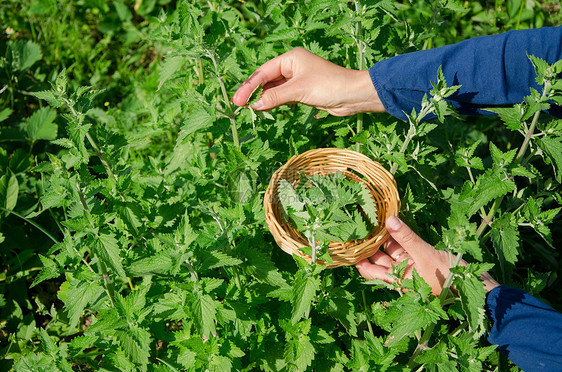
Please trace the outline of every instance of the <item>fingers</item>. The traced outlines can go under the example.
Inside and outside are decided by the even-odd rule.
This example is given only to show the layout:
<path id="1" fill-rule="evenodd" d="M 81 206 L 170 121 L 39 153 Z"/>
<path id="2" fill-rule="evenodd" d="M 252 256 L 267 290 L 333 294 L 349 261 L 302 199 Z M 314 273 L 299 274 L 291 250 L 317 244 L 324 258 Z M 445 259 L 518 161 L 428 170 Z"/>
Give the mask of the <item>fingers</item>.
<path id="1" fill-rule="evenodd" d="M 390 283 L 392 282 L 392 278 L 388 275 L 392 272 L 389 268 L 379 265 L 373 264 L 366 259 L 364 259 L 356 264 L 356 267 L 361 275 L 366 279 L 379 279 L 384 281 Z"/>
<path id="2" fill-rule="evenodd" d="M 394 262 L 392 258 L 384 252 L 379 250 L 373 256 L 369 257 L 369 261 L 374 264 L 386 267 L 386 268 L 390 268 Z"/>
<path id="3" fill-rule="evenodd" d="M 396 242 L 400 246 L 416 261 L 420 258 L 426 257 L 427 255 L 432 253 L 434 249 L 431 245 L 427 243 L 416 234 L 405 224 L 397 217 L 391 215 L 386 222 L 386 227 L 391 236 Z"/>
<path id="4" fill-rule="evenodd" d="M 297 97 L 297 93 L 300 90 L 294 86 L 296 85 L 290 81 L 278 84 L 278 83 L 271 84 L 275 86 L 271 88 L 267 87 L 263 92 L 260 98 L 252 107 L 253 109 L 258 110 L 269 110 L 288 103 L 294 103 L 298 101 Z"/>
<path id="5" fill-rule="evenodd" d="M 292 76 L 292 72 L 290 68 L 286 68 L 287 64 L 287 53 L 285 53 L 268 61 L 261 66 L 245 81 L 239 87 L 232 98 L 232 102 L 238 106 L 242 106 L 246 104 L 252 92 L 261 84 L 265 86 L 270 82 L 276 82 L 280 80 L 286 80 Z"/>

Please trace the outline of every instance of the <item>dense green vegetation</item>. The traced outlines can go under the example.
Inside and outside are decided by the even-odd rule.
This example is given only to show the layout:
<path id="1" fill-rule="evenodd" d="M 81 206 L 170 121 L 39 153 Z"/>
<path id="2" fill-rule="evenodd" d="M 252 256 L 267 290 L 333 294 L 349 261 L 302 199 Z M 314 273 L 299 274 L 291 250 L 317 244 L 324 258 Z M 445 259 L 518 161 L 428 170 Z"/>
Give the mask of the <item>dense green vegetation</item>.
<path id="1" fill-rule="evenodd" d="M 560 24 L 559 1 L 340 1 L 334 0 L 288 1 L 48 0 L 25 1 L 9 0 L 0 3 L 0 290 L 0 369 L 17 371 L 230 370 L 298 371 L 311 370 L 509 370 L 514 367 L 482 337 L 487 324 L 482 308 L 484 292 L 474 274 L 489 269 L 500 282 L 525 289 L 562 311 L 561 250 L 554 242 L 560 234 L 562 123 L 541 112 L 552 101 L 560 103 L 560 66 L 549 67 L 535 60 L 541 84 L 550 95 L 532 93 L 521 107 L 501 111 L 499 117 L 441 117 L 443 124 L 413 120 L 410 125 L 385 114 L 333 117 L 319 114 L 317 109 L 296 105 L 281 107 L 264 116 L 232 106 L 230 98 L 239 84 L 266 60 L 295 47 L 303 47 L 341 66 L 362 70 L 392 55 L 449 44 L 475 36 Z M 402 284 L 411 290 L 402 294 L 381 285 L 366 285 L 353 266 L 328 270 L 294 259 L 280 250 L 265 227 L 262 198 L 272 172 L 294 155 L 318 147 L 356 148 L 358 142 L 362 152 L 394 171 L 402 201 L 402 217 L 428 242 L 461 254 L 472 264 L 455 272 L 460 298 L 438 299 L 418 275 Z M 435 93 L 447 88 L 441 80 Z"/>

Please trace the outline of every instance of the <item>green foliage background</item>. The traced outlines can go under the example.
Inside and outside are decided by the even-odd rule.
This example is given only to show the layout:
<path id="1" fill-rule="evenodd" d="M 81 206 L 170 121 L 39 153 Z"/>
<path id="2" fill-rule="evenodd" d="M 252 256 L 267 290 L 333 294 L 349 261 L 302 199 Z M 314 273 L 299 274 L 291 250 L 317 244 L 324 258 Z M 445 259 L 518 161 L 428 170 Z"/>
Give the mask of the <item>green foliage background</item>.
<path id="1" fill-rule="evenodd" d="M 258 370 L 271 371 L 408 370 L 419 365 L 428 370 L 508 370 L 513 367 L 484 338 L 483 290 L 474 275 L 493 265 L 492 274 L 504 284 L 520 287 L 561 309 L 560 251 L 555 242 L 559 232 L 561 123 L 540 112 L 550 98 L 558 103 L 560 86 L 553 80 L 552 98 L 532 93 L 521 109 L 506 109 L 497 117 L 462 118 L 446 117 L 441 125 L 427 122 L 410 126 L 385 114 L 341 118 L 317 116 L 319 110 L 297 105 L 278 108 L 268 117 L 257 117 L 247 109 L 237 110 L 229 101 L 237 86 L 263 62 L 294 47 L 303 47 L 339 65 L 360 70 L 396 54 L 448 44 L 481 35 L 560 24 L 560 4 L 556 1 L 299 1 L 208 1 L 10 0 L 0 3 L 0 357 L 0 369 L 22 371 L 69 370 Z M 456 272 L 460 298 L 443 301 L 431 296 L 428 286 L 417 276 L 403 284 L 412 290 L 402 295 L 391 289 L 365 285 L 353 267 L 323 270 L 292 258 L 279 250 L 265 226 L 262 199 L 271 173 L 293 155 L 318 147 L 354 148 L 361 142 L 361 151 L 390 168 L 394 166 L 403 207 L 402 217 L 433 245 L 463 254 L 473 265 Z M 524 138 L 533 120 L 539 133 L 525 147 Z M 539 74 L 549 70 L 537 61 Z M 492 223 L 482 223 L 480 213 Z"/>

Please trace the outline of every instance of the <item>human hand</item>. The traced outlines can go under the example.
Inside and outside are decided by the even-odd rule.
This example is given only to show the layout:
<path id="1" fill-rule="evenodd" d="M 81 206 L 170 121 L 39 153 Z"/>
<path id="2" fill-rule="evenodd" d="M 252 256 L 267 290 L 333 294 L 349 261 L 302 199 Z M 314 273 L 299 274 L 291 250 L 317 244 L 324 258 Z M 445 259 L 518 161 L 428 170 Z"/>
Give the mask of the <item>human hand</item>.
<path id="1" fill-rule="evenodd" d="M 345 116 L 363 112 L 385 112 L 384 108 L 371 81 L 368 71 L 351 70 L 334 64 L 302 48 L 296 48 L 266 62 L 253 73 L 237 90 L 232 98 L 232 102 L 239 106 L 245 105 L 255 88 L 263 83 L 263 92 L 260 99 L 250 107 L 256 110 L 268 110 L 289 103 L 301 103 L 327 111 L 334 116 Z"/>
<path id="2" fill-rule="evenodd" d="M 437 250 L 418 236 L 405 224 L 399 218 L 392 216 L 386 220 L 386 227 L 391 236 L 384 244 L 384 252 L 380 250 L 368 259 L 363 260 L 356 264 L 357 269 L 365 279 L 380 279 L 389 283 L 393 280 L 388 274 L 392 273 L 392 265 L 397 265 L 404 260 L 409 259 L 404 276 L 412 279 L 412 272 L 414 268 L 432 288 L 432 294 L 438 296 L 441 292 L 445 281 L 449 274 L 451 262 L 450 253 Z M 481 275 L 485 288 L 488 291 L 500 285 L 487 272 Z M 465 261 L 461 260 L 460 265 L 466 265 Z"/>

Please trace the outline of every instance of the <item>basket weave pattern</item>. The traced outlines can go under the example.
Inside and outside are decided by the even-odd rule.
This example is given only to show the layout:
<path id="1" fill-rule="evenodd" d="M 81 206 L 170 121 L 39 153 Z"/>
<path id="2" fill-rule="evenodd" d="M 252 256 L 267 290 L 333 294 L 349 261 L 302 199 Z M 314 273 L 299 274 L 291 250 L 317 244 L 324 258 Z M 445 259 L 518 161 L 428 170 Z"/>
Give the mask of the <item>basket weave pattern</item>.
<path id="1" fill-rule="evenodd" d="M 317 263 L 325 265 L 330 268 L 353 265 L 377 252 L 380 246 L 389 236 L 385 226 L 386 218 L 392 215 L 397 216 L 400 208 L 400 201 L 394 177 L 384 167 L 360 153 L 351 150 L 332 148 L 323 148 L 311 150 L 293 157 L 273 174 L 265 194 L 264 201 L 265 218 L 266 224 L 280 248 L 290 254 L 296 254 L 311 262 L 311 257 L 302 253 L 299 249 L 308 245 L 307 239 L 284 219 L 277 192 L 279 181 L 285 179 L 291 183 L 298 180 L 301 172 L 307 175 L 320 174 L 324 175 L 339 171 L 352 180 L 365 183 L 377 207 L 378 219 L 378 226 L 364 239 L 345 242 L 331 242 L 328 248 L 333 264 L 328 263 L 318 260 Z"/>

